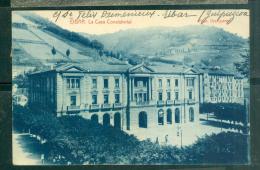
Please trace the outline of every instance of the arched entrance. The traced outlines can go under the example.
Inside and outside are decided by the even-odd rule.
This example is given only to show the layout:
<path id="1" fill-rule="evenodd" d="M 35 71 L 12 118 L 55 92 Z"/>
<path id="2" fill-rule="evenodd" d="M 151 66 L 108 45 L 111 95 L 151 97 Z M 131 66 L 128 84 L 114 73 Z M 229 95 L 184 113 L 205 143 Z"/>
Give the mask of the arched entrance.
<path id="1" fill-rule="evenodd" d="M 107 113 L 106 112 L 103 116 L 103 126 L 110 126 L 110 115 Z"/>
<path id="2" fill-rule="evenodd" d="M 98 124 L 98 115 L 94 114 L 91 116 L 91 122 L 96 123 L 94 124 Z"/>
<path id="3" fill-rule="evenodd" d="M 189 109 L 189 120 L 190 122 L 194 122 L 194 110 L 191 106 Z"/>
<path id="4" fill-rule="evenodd" d="M 118 129 L 121 129 L 121 116 L 119 112 L 117 112 L 116 114 L 115 112 L 114 119 L 114 127 Z"/>
<path id="5" fill-rule="evenodd" d="M 172 124 L 172 110 L 171 109 L 167 109 L 167 122 L 168 124 Z"/>
<path id="6" fill-rule="evenodd" d="M 143 111 L 139 113 L 139 127 L 142 128 L 147 128 L 147 113 Z"/>
<path id="7" fill-rule="evenodd" d="M 180 123 L 180 112 L 179 108 L 176 108 L 175 111 L 175 123 Z"/>
<path id="8" fill-rule="evenodd" d="M 161 108 L 158 112 L 158 123 L 159 125 L 163 125 L 164 123 L 164 112 Z"/>

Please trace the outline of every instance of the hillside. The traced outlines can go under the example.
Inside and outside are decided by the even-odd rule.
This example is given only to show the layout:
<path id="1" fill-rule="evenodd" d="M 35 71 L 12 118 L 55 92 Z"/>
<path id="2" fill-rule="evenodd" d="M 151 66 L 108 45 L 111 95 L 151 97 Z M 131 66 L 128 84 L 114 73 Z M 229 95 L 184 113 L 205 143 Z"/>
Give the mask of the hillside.
<path id="1" fill-rule="evenodd" d="M 90 41 L 89 39 L 82 36 L 74 32 L 69 31 L 62 28 L 38 16 L 31 13 L 19 12 L 14 12 L 12 18 L 12 41 L 13 46 L 12 50 L 13 64 L 15 66 L 28 66 L 43 67 L 60 62 L 87 62 L 91 61 L 109 63 L 120 63 L 121 61 L 107 55 L 106 55 L 103 44 L 95 40 Z M 55 52 L 52 52 L 53 47 Z M 106 53 L 112 53 L 111 51 Z"/>
<path id="2" fill-rule="evenodd" d="M 222 66 L 233 72 L 234 70 L 233 62 L 241 61 L 240 53 L 244 53 L 249 47 L 248 40 L 219 28 L 206 26 L 187 26 L 176 28 L 168 27 L 158 27 L 138 29 L 131 29 L 108 34 L 96 35 L 84 35 L 101 42 L 109 49 L 128 54 L 125 56 L 138 56 L 149 61 L 177 61 L 182 62 L 184 59 L 187 64 L 203 64 L 211 66 Z"/>
<path id="3" fill-rule="evenodd" d="M 157 27 L 138 29 L 130 29 L 109 34 L 95 35 L 83 33 L 77 33 L 64 29 L 45 19 L 32 13 L 24 12 L 15 12 L 13 15 L 12 34 L 13 32 L 13 49 L 12 53 L 13 59 L 13 65 L 32 66 L 47 66 L 59 62 L 78 62 L 83 63 L 93 61 L 109 64 L 120 63 L 125 63 L 125 59 L 131 64 L 137 64 L 143 61 L 147 63 L 157 63 L 180 64 L 184 61 L 186 65 L 221 66 L 228 71 L 235 72 L 234 63 L 242 61 L 240 53 L 245 53 L 246 49 L 249 49 L 249 45 L 248 40 L 219 28 L 206 26 L 189 26 L 174 28 L 176 27 Z M 55 54 L 51 53 L 53 48 L 55 48 Z M 69 49 L 69 55 L 66 54 Z"/>

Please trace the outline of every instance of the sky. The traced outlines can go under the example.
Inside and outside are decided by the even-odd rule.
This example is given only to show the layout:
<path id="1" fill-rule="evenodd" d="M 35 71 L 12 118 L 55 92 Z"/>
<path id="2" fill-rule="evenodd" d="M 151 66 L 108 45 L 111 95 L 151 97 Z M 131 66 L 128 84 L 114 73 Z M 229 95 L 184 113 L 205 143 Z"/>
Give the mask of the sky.
<path id="1" fill-rule="evenodd" d="M 166 13 L 166 10 L 156 10 L 154 13 L 154 10 L 125 11 L 121 10 L 106 11 L 102 10 L 79 11 L 75 10 L 54 11 L 44 10 L 46 11 L 32 11 L 36 14 L 39 15 L 60 26 L 63 28 L 76 32 L 79 32 L 91 34 L 104 34 L 116 32 L 121 30 L 132 29 L 163 26 L 161 27 L 179 27 L 191 25 L 202 25 L 213 26 L 217 27 L 222 28 L 227 31 L 238 35 L 244 38 L 249 38 L 249 15 L 250 15 L 248 10 L 205 10 L 207 11 L 199 10 L 168 10 Z M 135 16 L 129 17 L 117 17 L 101 18 L 102 14 L 106 14 L 109 12 L 116 14 L 129 13 L 134 14 L 138 12 L 142 12 L 144 14 L 151 14 L 146 16 L 140 17 Z M 111 22 L 120 20 L 128 21 L 131 23 L 129 24 L 111 24 Z M 76 19 L 79 15 L 82 22 L 80 23 L 75 23 Z M 215 22 L 219 16 L 212 16 L 213 15 L 222 14 L 222 16 L 218 22 Z M 200 22 L 206 17 L 208 22 L 204 23 Z M 165 17 L 167 12 L 168 15 L 170 13 L 172 17 Z M 238 16 L 233 17 L 232 14 L 236 14 Z M 83 19 L 83 12 L 86 15 Z M 62 17 L 65 13 L 66 17 Z M 93 17 L 94 13 L 97 16 Z"/>

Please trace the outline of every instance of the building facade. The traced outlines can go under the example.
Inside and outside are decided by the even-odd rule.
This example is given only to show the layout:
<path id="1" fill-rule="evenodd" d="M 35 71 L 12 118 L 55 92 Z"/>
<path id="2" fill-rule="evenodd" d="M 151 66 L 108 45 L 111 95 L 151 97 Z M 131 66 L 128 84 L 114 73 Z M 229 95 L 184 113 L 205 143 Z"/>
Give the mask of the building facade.
<path id="1" fill-rule="evenodd" d="M 228 73 L 222 70 L 216 69 L 212 69 L 210 70 L 205 70 L 201 71 L 200 78 L 200 89 L 201 87 L 200 93 L 201 91 L 200 98 L 200 103 L 238 103 L 243 104 L 244 102 L 244 94 L 243 79 L 240 77 L 238 77 L 231 73 Z"/>
<path id="2" fill-rule="evenodd" d="M 31 74 L 29 78 L 30 83 L 29 92 L 29 106 L 33 109 L 48 113 L 52 113 L 58 116 L 78 114 L 85 118 L 106 126 L 110 125 L 130 133 L 139 129 L 156 129 L 163 126 L 172 127 L 182 124 L 195 124 L 199 122 L 199 105 L 200 97 L 199 74 L 191 68 L 180 66 L 167 65 L 163 66 L 147 66 L 143 64 L 132 66 L 127 64 L 123 65 L 103 65 L 97 66 L 89 64 L 85 65 L 66 64 L 58 66 L 55 69 Z"/>

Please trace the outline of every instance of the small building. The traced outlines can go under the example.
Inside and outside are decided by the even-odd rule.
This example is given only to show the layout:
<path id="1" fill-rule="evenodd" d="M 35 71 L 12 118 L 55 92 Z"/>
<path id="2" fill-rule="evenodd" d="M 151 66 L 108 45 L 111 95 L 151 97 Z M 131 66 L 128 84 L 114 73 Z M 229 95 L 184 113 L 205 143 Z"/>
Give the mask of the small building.
<path id="1" fill-rule="evenodd" d="M 222 70 L 219 68 L 211 68 L 209 69 L 200 69 L 200 93 L 201 91 L 200 98 L 200 103 L 238 103 L 243 104 L 244 100 L 243 79 L 244 78 L 239 77 L 232 73 Z"/>

